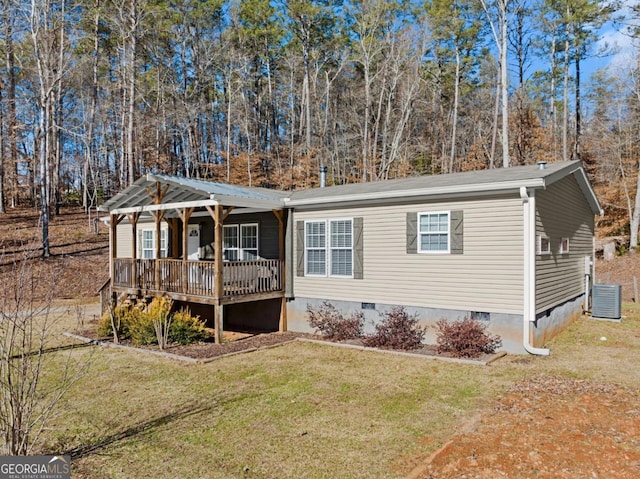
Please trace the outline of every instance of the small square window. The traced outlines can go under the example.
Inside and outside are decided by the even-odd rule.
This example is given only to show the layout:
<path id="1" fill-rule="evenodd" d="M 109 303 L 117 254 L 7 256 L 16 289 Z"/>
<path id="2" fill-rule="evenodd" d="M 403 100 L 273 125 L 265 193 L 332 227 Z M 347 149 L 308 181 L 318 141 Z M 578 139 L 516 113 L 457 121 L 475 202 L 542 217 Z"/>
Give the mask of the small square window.
<path id="1" fill-rule="evenodd" d="M 560 253 L 563 254 L 569 253 L 569 238 L 562 238 L 560 242 Z"/>
<path id="2" fill-rule="evenodd" d="M 537 254 L 541 255 L 542 254 L 550 254 L 551 252 L 550 241 L 548 237 L 543 236 L 539 235 L 537 239 Z"/>

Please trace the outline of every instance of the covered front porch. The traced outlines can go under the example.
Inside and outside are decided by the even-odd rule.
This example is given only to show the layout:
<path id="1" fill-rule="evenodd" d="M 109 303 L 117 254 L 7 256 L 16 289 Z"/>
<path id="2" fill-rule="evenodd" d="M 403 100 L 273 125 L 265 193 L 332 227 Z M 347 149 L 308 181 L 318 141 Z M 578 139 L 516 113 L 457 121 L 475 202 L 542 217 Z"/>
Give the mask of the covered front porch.
<path id="1" fill-rule="evenodd" d="M 175 299 L 206 304 L 215 304 L 218 299 L 224 304 L 229 304 L 251 300 L 269 299 L 283 296 L 283 281 L 284 261 L 277 259 L 272 259 L 245 261 L 223 262 L 223 280 L 222 297 L 216 297 L 216 261 L 210 261 L 171 259 L 148 259 L 114 258 L 113 290 L 148 296 L 167 295 Z"/>
<path id="2" fill-rule="evenodd" d="M 285 294 L 286 277 L 285 266 L 285 228 L 287 217 L 281 192 L 163 175 L 146 175 L 104 204 L 100 209 L 109 212 L 110 234 L 110 289 L 112 301 L 119 297 L 132 296 L 143 298 L 166 296 L 179 302 L 212 308 L 216 342 L 221 342 L 224 325 L 225 306 L 250 302 L 279 300 L 281 304 L 278 330 L 287 330 Z"/>

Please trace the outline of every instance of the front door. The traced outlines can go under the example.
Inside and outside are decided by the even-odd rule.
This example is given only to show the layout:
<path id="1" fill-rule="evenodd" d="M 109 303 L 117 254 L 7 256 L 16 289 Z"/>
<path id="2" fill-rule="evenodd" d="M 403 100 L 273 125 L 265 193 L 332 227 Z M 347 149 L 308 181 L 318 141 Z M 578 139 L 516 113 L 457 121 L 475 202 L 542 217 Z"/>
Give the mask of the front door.
<path id="1" fill-rule="evenodd" d="M 200 225 L 188 225 L 188 231 L 187 254 L 187 260 L 199 260 L 200 250 Z"/>

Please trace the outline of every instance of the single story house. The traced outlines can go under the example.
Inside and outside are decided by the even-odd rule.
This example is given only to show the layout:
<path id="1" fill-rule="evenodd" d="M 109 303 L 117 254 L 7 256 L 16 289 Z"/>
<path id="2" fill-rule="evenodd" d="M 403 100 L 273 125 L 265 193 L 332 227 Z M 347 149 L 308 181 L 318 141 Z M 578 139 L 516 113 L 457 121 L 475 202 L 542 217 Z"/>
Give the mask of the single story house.
<path id="1" fill-rule="evenodd" d="M 100 207 L 111 215 L 111 293 L 143 296 L 168 295 L 213 322 L 219 338 L 223 327 L 309 331 L 306 309 L 327 300 L 343 312 L 363 311 L 370 328 L 387 309 L 400 304 L 429 326 L 443 318 L 454 320 L 468 316 L 486 322 L 490 331 L 502 337 L 504 350 L 517 353 L 549 354 L 544 344 L 587 309 L 594 272 L 594 215 L 603 213 L 580 162 L 563 162 L 355 184 L 286 192 L 159 175 L 146 175 Z M 427 340 L 433 341 L 436 333 L 431 327 Z"/>

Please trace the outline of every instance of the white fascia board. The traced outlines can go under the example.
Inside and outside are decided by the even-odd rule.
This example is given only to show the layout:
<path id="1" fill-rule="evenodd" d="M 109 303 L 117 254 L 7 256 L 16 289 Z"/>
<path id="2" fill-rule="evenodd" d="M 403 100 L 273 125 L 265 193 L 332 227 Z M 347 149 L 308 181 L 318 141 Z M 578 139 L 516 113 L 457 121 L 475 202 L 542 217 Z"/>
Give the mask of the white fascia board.
<path id="1" fill-rule="evenodd" d="M 208 200 L 204 200 L 180 202 L 173 203 L 159 204 L 158 205 L 154 204 L 142 206 L 119 208 L 114 209 L 109 212 L 112 214 L 125 214 L 137 212 L 146 212 L 177 209 L 194 207 L 215 206 L 219 202 L 215 200 L 210 199 Z"/>
<path id="2" fill-rule="evenodd" d="M 604 212 L 598 200 L 596 195 L 589 182 L 585 172 L 582 168 L 575 171 L 573 173 L 577 180 L 580 188 L 585 196 L 594 213 L 602 216 Z"/>
<path id="3" fill-rule="evenodd" d="M 216 194 L 210 197 L 218 204 L 226 206 L 254 208 L 263 210 L 279 209 L 284 207 L 283 201 L 280 199 L 268 199 L 248 198 Z"/>
<path id="4" fill-rule="evenodd" d="M 337 203 L 347 203 L 365 201 L 377 201 L 387 199 L 401 199 L 415 197 L 448 197 L 463 196 L 471 194 L 489 194 L 498 192 L 515 191 L 519 191 L 520 187 L 533 188 L 545 188 L 545 182 L 541 177 L 522 181 L 514 181 L 484 184 L 475 184 L 429 188 L 421 188 L 406 190 L 399 190 L 323 197 L 319 198 L 309 198 L 297 200 L 288 198 L 284 200 L 288 207 L 303 206 L 307 206 Z"/>

